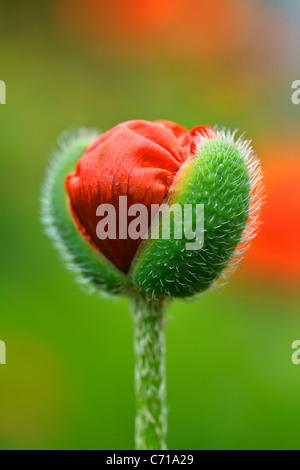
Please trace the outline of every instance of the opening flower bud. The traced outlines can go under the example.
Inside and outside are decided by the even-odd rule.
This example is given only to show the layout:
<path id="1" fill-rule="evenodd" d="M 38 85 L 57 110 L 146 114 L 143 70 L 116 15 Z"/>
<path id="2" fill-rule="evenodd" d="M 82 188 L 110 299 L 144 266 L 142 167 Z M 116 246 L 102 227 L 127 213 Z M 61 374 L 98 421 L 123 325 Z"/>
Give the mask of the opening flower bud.
<path id="1" fill-rule="evenodd" d="M 47 187 L 45 211 L 50 221 L 46 222 L 82 274 L 98 287 L 114 293 L 135 289 L 152 297 L 189 297 L 210 287 L 217 279 L 226 275 L 236 266 L 256 230 L 262 189 L 260 166 L 251 149 L 249 142 L 235 141 L 234 136 L 223 131 L 214 131 L 210 126 L 199 126 L 190 131 L 172 122 L 164 121 L 151 122 L 139 120 L 122 123 L 95 139 L 81 137 L 73 141 L 50 176 Z M 64 205 L 64 214 L 57 217 L 57 206 Z M 169 231 L 166 236 L 164 223 L 167 216 Z M 57 194 L 58 188 L 61 193 L 60 203 Z"/>

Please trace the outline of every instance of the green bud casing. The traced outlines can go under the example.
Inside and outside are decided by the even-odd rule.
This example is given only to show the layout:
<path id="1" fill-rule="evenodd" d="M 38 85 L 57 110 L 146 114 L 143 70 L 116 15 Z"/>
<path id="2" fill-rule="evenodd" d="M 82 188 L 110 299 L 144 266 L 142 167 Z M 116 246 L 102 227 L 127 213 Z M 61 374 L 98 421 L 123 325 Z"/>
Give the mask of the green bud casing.
<path id="1" fill-rule="evenodd" d="M 201 248 L 194 250 L 187 249 L 187 245 L 190 241 L 183 234 L 182 240 L 174 236 L 174 224 L 170 224 L 170 239 L 150 239 L 143 242 L 133 264 L 131 275 L 134 283 L 138 289 L 145 291 L 151 297 L 169 296 L 185 298 L 203 292 L 213 285 L 217 279 L 231 271 L 240 259 L 256 229 L 257 215 L 261 190 L 261 175 L 260 166 L 251 149 L 250 142 L 234 141 L 234 136 L 222 131 L 213 137 L 200 139 L 195 155 L 180 171 L 171 189 L 168 205 L 179 204 L 183 209 L 186 204 L 192 204 L 194 209 L 193 216 L 194 230 L 196 221 L 195 208 L 197 204 L 204 206 L 204 243 Z M 162 230 L 162 218 L 156 221 L 157 230 Z"/>
<path id="2" fill-rule="evenodd" d="M 42 221 L 45 226 L 47 235 L 51 238 L 71 271 L 76 273 L 77 280 L 81 283 L 90 285 L 104 293 L 113 294 L 122 294 L 130 282 L 128 277 L 124 275 L 84 238 L 78 229 L 72 215 L 68 198 L 65 188 L 66 175 L 72 172 L 81 156 L 98 135 L 98 133 L 85 129 L 81 129 L 76 132 L 62 135 L 60 139 L 58 148 L 53 158 L 43 187 L 42 198 Z"/>

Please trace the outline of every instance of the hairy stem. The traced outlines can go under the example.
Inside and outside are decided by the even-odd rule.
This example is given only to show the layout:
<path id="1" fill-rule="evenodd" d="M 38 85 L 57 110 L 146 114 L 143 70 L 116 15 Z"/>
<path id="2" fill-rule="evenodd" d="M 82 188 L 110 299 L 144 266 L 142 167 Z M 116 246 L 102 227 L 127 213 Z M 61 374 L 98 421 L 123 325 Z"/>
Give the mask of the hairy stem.
<path id="1" fill-rule="evenodd" d="M 135 444 L 137 450 L 161 450 L 166 449 L 167 416 L 166 397 L 165 343 L 164 330 L 164 302 L 148 301 L 142 298 L 135 298 L 133 301 L 134 337 L 135 363 L 135 381 L 136 399 Z"/>

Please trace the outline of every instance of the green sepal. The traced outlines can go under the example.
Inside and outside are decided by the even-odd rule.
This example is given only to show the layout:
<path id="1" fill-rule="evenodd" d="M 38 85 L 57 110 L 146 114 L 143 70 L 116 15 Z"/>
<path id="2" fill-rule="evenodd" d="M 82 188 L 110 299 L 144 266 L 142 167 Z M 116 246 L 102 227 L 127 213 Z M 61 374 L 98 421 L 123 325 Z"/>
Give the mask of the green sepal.
<path id="1" fill-rule="evenodd" d="M 181 297 L 190 297 L 207 289 L 217 280 L 222 272 L 228 265 L 240 241 L 249 215 L 250 195 L 250 185 L 248 171 L 244 157 L 236 145 L 228 141 L 216 138 L 203 142 L 195 158 L 185 169 L 175 191 L 168 202 L 169 206 L 177 202 L 183 209 L 184 204 L 204 204 L 204 246 L 200 249 L 192 251 L 186 249 L 186 243 L 190 241 L 183 235 L 183 239 L 174 239 L 174 227 L 171 222 L 170 239 L 154 239 L 144 240 L 140 247 L 133 265 L 131 274 L 133 281 L 137 288 L 148 293 L 150 297 L 164 296 Z M 158 223 L 161 230 L 161 219 Z"/>
<path id="2" fill-rule="evenodd" d="M 71 213 L 69 201 L 65 188 L 66 176 L 74 171 L 76 164 L 87 148 L 99 134 L 85 129 L 81 129 L 76 132 L 63 134 L 59 141 L 59 148 L 54 154 L 42 192 L 42 219 L 48 235 L 53 241 L 70 269 L 76 273 L 79 282 L 89 284 L 98 290 L 111 294 L 122 294 L 130 283 L 129 278 L 122 273 L 94 248 L 90 244 L 79 231 Z"/>

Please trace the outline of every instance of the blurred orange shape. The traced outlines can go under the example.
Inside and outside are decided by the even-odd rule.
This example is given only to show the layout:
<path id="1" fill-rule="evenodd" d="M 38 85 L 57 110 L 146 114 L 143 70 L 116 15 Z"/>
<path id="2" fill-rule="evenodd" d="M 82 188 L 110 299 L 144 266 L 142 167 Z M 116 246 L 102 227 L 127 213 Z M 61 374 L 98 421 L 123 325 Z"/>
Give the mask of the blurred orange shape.
<path id="1" fill-rule="evenodd" d="M 268 31 L 275 30 L 269 7 L 256 0 L 211 0 L 207 3 L 196 0 L 113 0 L 106 2 L 95 0 L 56 0 L 54 4 L 57 16 L 65 28 L 75 31 L 80 35 L 91 39 L 101 45 L 117 42 L 122 46 L 128 42 L 131 47 L 142 47 L 146 45 L 151 49 L 167 52 L 182 58 L 186 55 L 193 57 L 207 58 L 211 61 L 218 60 L 226 60 L 226 54 L 233 58 L 236 54 L 240 57 L 246 51 L 249 56 L 249 46 L 256 45 L 255 49 L 260 56 L 260 49 L 265 50 L 265 44 L 267 37 L 262 38 L 260 33 L 265 33 L 267 23 Z M 268 54 L 264 54 L 265 60 Z"/>
<path id="2" fill-rule="evenodd" d="M 267 198 L 262 213 L 262 223 L 261 231 L 251 246 L 244 263 L 244 270 L 248 269 L 258 276 L 262 276 L 266 279 L 298 284 L 300 279 L 300 179 L 300 147 L 298 143 L 298 148 L 282 145 L 259 153 L 270 157 L 263 162 Z"/>

